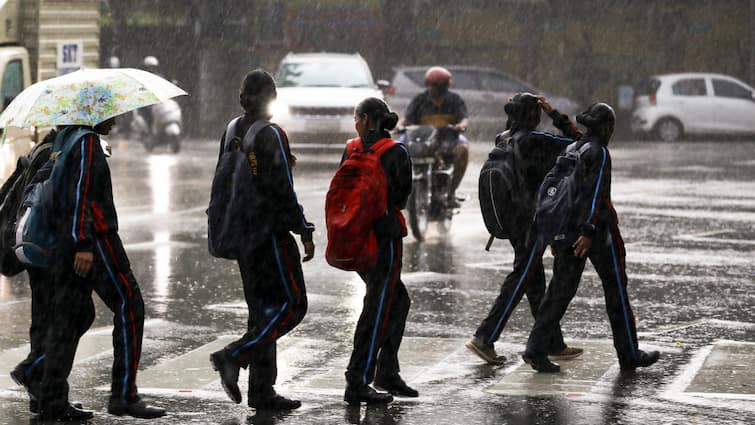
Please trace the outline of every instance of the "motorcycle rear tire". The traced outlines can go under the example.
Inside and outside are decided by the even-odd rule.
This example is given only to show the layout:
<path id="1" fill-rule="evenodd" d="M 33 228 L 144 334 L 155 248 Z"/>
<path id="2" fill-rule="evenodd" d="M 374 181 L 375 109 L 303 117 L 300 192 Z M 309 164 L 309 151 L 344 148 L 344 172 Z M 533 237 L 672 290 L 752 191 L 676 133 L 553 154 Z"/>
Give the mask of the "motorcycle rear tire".
<path id="1" fill-rule="evenodd" d="M 410 196 L 407 205 L 407 209 L 409 213 L 409 222 L 412 233 L 417 241 L 423 241 L 428 227 L 430 210 L 431 194 L 431 189 L 426 179 L 421 179 L 414 182 Z"/>

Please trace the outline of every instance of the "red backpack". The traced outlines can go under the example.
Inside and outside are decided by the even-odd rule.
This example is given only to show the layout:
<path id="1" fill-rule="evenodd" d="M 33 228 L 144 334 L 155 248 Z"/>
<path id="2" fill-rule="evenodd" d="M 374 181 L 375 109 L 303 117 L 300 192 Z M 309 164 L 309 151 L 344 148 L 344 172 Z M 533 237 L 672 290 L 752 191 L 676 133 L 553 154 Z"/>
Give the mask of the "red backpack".
<path id="1" fill-rule="evenodd" d="M 340 269 L 352 271 L 366 271 L 376 266 L 378 255 L 378 245 L 373 226 L 375 220 L 384 215 L 388 208 L 388 190 L 386 177 L 380 159 L 381 155 L 399 142 L 386 138 L 379 140 L 368 151 L 364 151 L 360 137 L 348 141 L 346 159 L 340 166 L 332 180 L 326 198 L 325 211 L 328 242 L 326 250 L 326 260 L 330 265 Z"/>

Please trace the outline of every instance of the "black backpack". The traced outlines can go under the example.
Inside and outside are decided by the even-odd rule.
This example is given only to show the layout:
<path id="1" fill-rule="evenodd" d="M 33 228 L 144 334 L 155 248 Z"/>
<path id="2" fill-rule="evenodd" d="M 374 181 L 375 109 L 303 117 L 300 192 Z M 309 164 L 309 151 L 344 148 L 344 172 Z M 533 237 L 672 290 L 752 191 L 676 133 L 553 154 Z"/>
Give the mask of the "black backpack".
<path id="1" fill-rule="evenodd" d="M 260 244 L 269 233 L 258 219 L 260 215 L 260 196 L 257 190 L 257 165 L 254 150 L 254 140 L 259 131 L 271 124 L 268 120 L 258 120 L 252 124 L 242 139 L 235 134 L 239 117 L 228 123 L 224 143 L 224 150 L 219 159 L 212 184 L 209 207 L 207 211 L 208 219 L 208 248 L 211 255 L 219 258 L 238 259 L 243 249 L 252 249 Z"/>
<path id="2" fill-rule="evenodd" d="M 485 225 L 491 236 L 486 247 L 488 250 L 494 238 L 506 239 L 517 233 L 517 226 L 524 217 L 531 217 L 531 200 L 526 189 L 524 173 L 522 166 L 522 157 L 517 143 L 522 134 L 518 131 L 516 134 L 503 137 L 489 154 L 487 159 L 483 165 L 480 174 L 478 188 L 480 207 Z"/>
<path id="3" fill-rule="evenodd" d="M 577 141 L 568 146 L 564 152 L 558 157 L 554 166 L 545 177 L 538 192 L 538 196 L 535 215 L 535 222 L 539 240 L 546 244 L 558 244 L 571 241 L 576 237 L 577 228 L 574 222 L 574 207 L 579 196 L 580 185 L 583 175 L 582 155 L 590 148 L 589 143 L 584 144 L 577 150 Z"/>
<path id="4" fill-rule="evenodd" d="M 39 170 L 49 161 L 54 144 L 46 139 L 43 143 L 36 144 L 26 156 L 18 158 L 16 168 L 0 188 L 0 273 L 9 278 L 25 270 L 27 266 L 20 262 L 14 251 L 15 241 L 15 234 L 17 217 L 26 189 L 32 181 Z"/>

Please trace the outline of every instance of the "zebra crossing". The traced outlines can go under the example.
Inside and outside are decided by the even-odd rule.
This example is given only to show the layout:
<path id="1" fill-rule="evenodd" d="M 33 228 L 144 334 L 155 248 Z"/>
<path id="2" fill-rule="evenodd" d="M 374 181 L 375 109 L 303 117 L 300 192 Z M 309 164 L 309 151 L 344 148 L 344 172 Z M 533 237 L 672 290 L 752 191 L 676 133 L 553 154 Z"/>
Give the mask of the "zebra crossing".
<path id="1" fill-rule="evenodd" d="M 464 338 L 405 337 L 401 348 L 402 374 L 408 383 L 417 387 L 425 398 L 435 391 L 447 391 L 446 383 L 461 378 L 480 374 L 481 370 L 495 370 L 483 383 L 483 391 L 498 396 L 526 396 L 582 398 L 586 400 L 606 400 L 612 396 L 612 386 L 620 372 L 611 340 L 569 340 L 568 344 L 584 348 L 586 353 L 580 358 L 560 362 L 563 371 L 558 374 L 537 374 L 519 358 L 523 345 L 499 342 L 497 350 L 510 357 L 505 366 L 498 369 L 485 365 L 463 347 Z M 658 390 L 659 399 L 704 406 L 717 406 L 736 401 L 746 411 L 755 412 L 755 390 L 752 366 L 755 362 L 755 343 L 721 340 L 695 350 L 687 361 L 683 361 L 672 383 Z M 209 355 L 239 337 L 232 335 L 222 335 L 205 344 L 178 352 L 171 352 L 138 373 L 140 393 L 175 398 L 198 398 L 220 400 L 226 399 L 217 375 L 208 361 Z M 341 396 L 345 383 L 343 374 L 350 353 L 347 344 L 333 351 L 331 342 L 298 336 L 288 336 L 279 340 L 278 351 L 279 376 L 277 387 L 302 393 Z M 75 361 L 73 376 L 95 363 L 107 368 L 112 351 L 111 327 L 102 327 L 91 330 L 82 337 Z M 0 351 L 0 370 L 9 371 L 27 355 L 28 347 L 22 346 Z M 5 374 L 0 374 L 0 399 L 24 399 L 27 395 Z M 683 358 L 682 350 L 672 344 L 650 345 L 644 344 L 644 348 L 661 350 L 665 358 Z M 145 328 L 171 326 L 162 320 L 145 322 Z M 243 369 L 239 381 L 242 392 L 246 391 L 248 374 Z M 104 383 L 95 390 L 106 392 L 110 387 Z"/>

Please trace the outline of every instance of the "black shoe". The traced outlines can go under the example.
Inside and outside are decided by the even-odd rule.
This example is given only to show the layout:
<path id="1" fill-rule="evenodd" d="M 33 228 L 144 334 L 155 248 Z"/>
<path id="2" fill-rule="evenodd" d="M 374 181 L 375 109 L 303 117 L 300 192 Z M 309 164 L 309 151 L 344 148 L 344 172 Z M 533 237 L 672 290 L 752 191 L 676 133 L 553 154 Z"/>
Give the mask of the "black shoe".
<path id="1" fill-rule="evenodd" d="M 84 410 L 75 407 L 69 403 L 62 411 L 56 415 L 51 415 L 47 412 L 44 411 L 40 413 L 39 418 L 44 421 L 74 422 L 81 421 L 86 421 L 91 419 L 95 416 L 92 411 Z"/>
<path id="2" fill-rule="evenodd" d="M 621 365 L 621 371 L 630 371 L 634 370 L 638 367 L 646 367 L 651 365 L 655 363 L 659 360 L 660 356 L 659 351 L 655 351 L 647 352 L 639 350 L 637 356 L 637 360 L 635 364 L 631 365 Z"/>
<path id="3" fill-rule="evenodd" d="M 528 364 L 535 370 L 542 373 L 556 373 L 560 372 L 560 365 L 550 362 L 546 356 L 538 357 L 540 356 L 532 356 L 525 353 L 522 357 L 524 361 Z"/>
<path id="4" fill-rule="evenodd" d="M 148 405 L 140 399 L 130 403 L 127 403 L 121 399 L 110 398 L 108 405 L 108 413 L 118 416 L 128 415 L 136 418 L 147 419 L 151 419 L 161 417 L 166 415 L 165 409 Z"/>
<path id="5" fill-rule="evenodd" d="M 390 377 L 377 377 L 374 382 L 375 386 L 395 396 L 404 397 L 412 397 L 410 398 L 418 397 L 418 391 L 408 386 L 402 378 L 397 374 Z"/>
<path id="6" fill-rule="evenodd" d="M 280 411 L 285 411 L 297 409 L 301 406 L 301 402 L 298 400 L 290 399 L 275 393 L 273 395 L 262 398 L 252 396 L 248 400 L 248 406 L 254 408 L 257 410 Z"/>
<path id="7" fill-rule="evenodd" d="M 29 386 L 25 374 L 24 370 L 18 366 L 9 373 L 11 378 L 17 385 L 22 386 L 29 392 Z"/>
<path id="8" fill-rule="evenodd" d="M 350 405 L 359 405 L 361 401 L 369 404 L 386 404 L 393 401 L 393 396 L 387 393 L 379 392 L 367 385 L 360 387 L 353 387 L 347 386 L 344 395 L 344 400 Z"/>
<path id="9" fill-rule="evenodd" d="M 242 396 L 238 386 L 239 366 L 234 363 L 227 355 L 224 350 L 221 350 L 211 354 L 210 359 L 214 370 L 218 371 L 221 379 L 221 383 L 224 390 L 231 400 L 238 404 L 242 402 Z"/>

